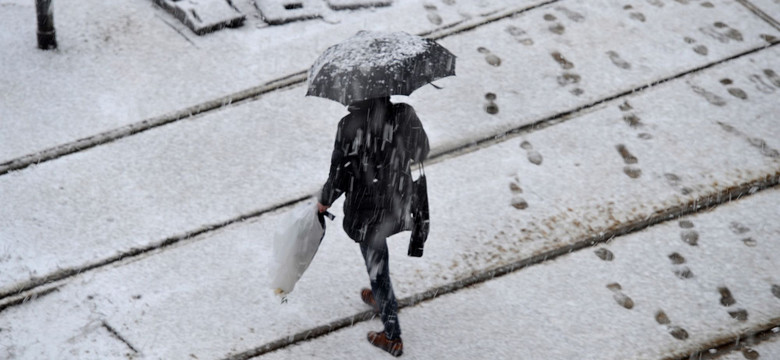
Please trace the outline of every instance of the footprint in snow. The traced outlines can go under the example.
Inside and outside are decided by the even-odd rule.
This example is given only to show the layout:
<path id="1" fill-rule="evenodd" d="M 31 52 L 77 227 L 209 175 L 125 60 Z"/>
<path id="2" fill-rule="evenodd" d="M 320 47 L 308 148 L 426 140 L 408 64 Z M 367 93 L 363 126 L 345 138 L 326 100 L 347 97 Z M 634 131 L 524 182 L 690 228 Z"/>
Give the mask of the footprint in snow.
<path id="1" fill-rule="evenodd" d="M 640 118 L 634 113 L 627 113 L 634 108 L 627 101 L 623 101 L 625 102 L 619 106 L 620 111 L 626 113 L 623 115 L 623 119 L 630 127 L 635 128 L 640 127 L 643 125 Z"/>
<path id="2" fill-rule="evenodd" d="M 613 64 L 618 67 L 622 69 L 627 70 L 631 69 L 631 64 L 625 60 L 621 58 L 619 54 L 616 52 L 611 50 L 606 52 L 606 53 Z"/>
<path id="3" fill-rule="evenodd" d="M 562 13 L 570 20 L 576 22 L 581 22 L 585 20 L 585 18 L 581 13 L 574 11 L 562 6 L 559 6 L 554 9 Z"/>
<path id="4" fill-rule="evenodd" d="M 665 173 L 664 176 L 670 186 L 677 188 L 679 188 L 679 190 L 683 195 L 687 195 L 692 191 L 688 188 L 683 186 L 682 187 L 680 186 L 681 182 L 681 178 L 677 175 L 672 173 Z"/>
<path id="5" fill-rule="evenodd" d="M 638 163 L 638 159 L 634 155 L 629 152 L 625 145 L 621 144 L 619 144 L 615 146 L 617 150 L 623 159 L 625 164 L 634 164 Z"/>
<path id="6" fill-rule="evenodd" d="M 556 51 L 555 51 L 551 53 L 550 53 L 554 60 L 560 65 L 562 69 L 567 70 L 574 68 L 574 64 L 565 58 L 560 52 Z"/>
<path id="7" fill-rule="evenodd" d="M 622 287 L 617 283 L 612 283 L 607 285 L 607 288 L 613 292 L 613 299 L 621 306 L 629 310 L 633 308 L 635 304 L 633 300 L 622 292 Z"/>
<path id="8" fill-rule="evenodd" d="M 515 40 L 524 45 L 529 46 L 534 44 L 534 41 L 527 35 L 526 31 L 519 28 L 513 25 L 510 25 L 506 28 L 506 32 L 510 34 Z"/>
<path id="9" fill-rule="evenodd" d="M 676 276 L 681 279 L 689 279 L 693 277 L 694 276 L 691 270 L 686 266 L 681 266 L 679 267 L 673 271 L 675 275 Z"/>
<path id="10" fill-rule="evenodd" d="M 718 291 L 721 297 L 720 300 L 721 305 L 725 307 L 731 307 L 737 303 L 736 299 L 735 299 L 730 290 L 726 287 L 719 287 Z M 733 318 L 739 321 L 748 321 L 748 312 L 744 309 L 731 309 L 727 310 L 728 314 Z"/>
<path id="11" fill-rule="evenodd" d="M 766 94 L 770 94 L 775 92 L 775 88 L 765 82 L 763 78 L 760 75 L 754 74 L 748 77 L 749 80 L 754 83 L 756 89 Z"/>
<path id="12" fill-rule="evenodd" d="M 634 11 L 629 13 L 629 17 L 634 20 L 640 21 L 641 22 L 645 22 L 646 18 L 644 14 L 640 12 L 636 11 Z M 627 11 L 629 11 L 633 9 L 633 5 L 625 5 L 623 9 Z"/>
<path id="13" fill-rule="evenodd" d="M 738 310 L 732 310 L 728 311 L 729 315 L 736 320 L 740 321 L 744 321 L 743 322 L 748 320 L 748 312 L 744 309 L 736 309 Z"/>
<path id="14" fill-rule="evenodd" d="M 556 79 L 557 83 L 561 86 L 566 86 L 572 84 L 576 84 L 580 82 L 581 78 L 580 74 L 564 72 L 563 74 L 559 75 Z"/>
<path id="15" fill-rule="evenodd" d="M 694 225 L 691 221 L 687 220 L 682 220 L 678 222 L 681 229 L 680 236 L 681 240 L 689 245 L 694 246 L 698 246 L 699 234 L 696 230 L 693 230 Z"/>
<path id="16" fill-rule="evenodd" d="M 673 271 L 676 276 L 681 279 L 688 279 L 694 276 L 689 267 L 683 265 L 686 261 L 684 257 L 678 253 L 674 252 L 668 256 L 671 262 L 674 267 Z"/>
<path id="17" fill-rule="evenodd" d="M 776 158 L 780 157 L 780 152 L 768 146 L 765 140 L 761 138 L 751 137 L 747 140 L 752 146 L 758 149 L 764 156 L 772 158 Z"/>
<path id="18" fill-rule="evenodd" d="M 724 35 L 728 38 L 737 41 L 741 41 L 745 40 L 741 32 L 731 27 L 723 22 L 719 21 L 714 23 L 713 24 L 714 28 L 719 29 L 723 35 Z"/>
<path id="19" fill-rule="evenodd" d="M 684 264 L 686 261 L 684 257 L 678 253 L 676 251 L 668 256 L 672 263 L 672 264 L 677 265 Z"/>
<path id="20" fill-rule="evenodd" d="M 727 87 L 727 91 L 733 96 L 739 98 L 745 101 L 748 97 L 747 93 L 743 90 L 737 87 L 730 86 L 728 85 L 733 85 L 733 81 L 728 78 L 724 78 L 720 80 L 720 83 Z"/>
<path id="21" fill-rule="evenodd" d="M 622 144 L 617 144 L 616 148 L 618 152 L 621 156 L 626 166 L 624 166 L 623 171 L 626 175 L 633 179 L 639 178 L 641 175 L 641 170 L 637 165 L 638 161 L 637 157 L 630 153 L 626 147 L 626 146 Z"/>
<path id="22" fill-rule="evenodd" d="M 700 55 L 705 56 L 708 54 L 708 48 L 705 46 L 700 44 L 698 45 L 693 45 L 692 50 L 696 53 Z M 690 37 L 684 37 L 684 42 L 691 45 L 696 44 L 696 40 Z"/>
<path id="23" fill-rule="evenodd" d="M 689 336 L 686 330 L 678 326 L 672 325 L 670 319 L 663 310 L 656 311 L 655 319 L 658 324 L 662 325 L 666 325 L 669 332 L 673 337 L 679 340 L 686 340 Z"/>
<path id="24" fill-rule="evenodd" d="M 526 200 L 521 197 L 517 197 L 513 199 L 511 204 L 514 208 L 519 210 L 523 210 L 528 208 L 528 204 Z"/>
<path id="25" fill-rule="evenodd" d="M 720 302 L 722 306 L 730 306 L 736 304 L 736 301 L 729 289 L 726 287 L 720 287 L 719 286 L 718 291 L 721 297 Z"/>
<path id="26" fill-rule="evenodd" d="M 548 30 L 553 33 L 558 35 L 562 35 L 565 31 L 565 28 L 561 23 L 557 22 L 548 27 Z M 556 21 L 557 19 L 554 15 L 550 14 L 544 14 L 543 18 L 545 21 L 552 22 Z"/>
<path id="27" fill-rule="evenodd" d="M 485 55 L 485 61 L 490 65 L 495 66 L 497 67 L 501 65 L 501 60 L 498 56 L 494 54 L 488 49 L 484 47 L 478 47 L 477 50 L 480 53 Z"/>
<path id="28" fill-rule="evenodd" d="M 520 195 L 524 192 L 519 184 L 519 179 L 516 177 L 509 185 L 510 190 L 513 195 L 511 205 L 515 208 L 519 210 L 523 210 L 528 208 L 528 204 L 526 200 Z"/>
<path id="29" fill-rule="evenodd" d="M 749 347 L 746 346 L 742 348 L 742 354 L 745 359 L 752 360 L 759 359 L 760 355 L 757 351 Z"/>
<path id="30" fill-rule="evenodd" d="M 424 7 L 427 13 L 427 18 L 432 24 L 436 25 L 440 25 L 444 22 L 442 18 L 438 13 L 437 9 L 438 10 L 436 6 L 431 4 L 425 4 Z"/>
<path id="31" fill-rule="evenodd" d="M 600 248 L 594 251 L 597 257 L 604 261 L 612 261 L 614 258 L 614 254 L 609 250 L 605 248 Z"/>
<path id="32" fill-rule="evenodd" d="M 724 99 L 717 95 L 700 87 L 695 85 L 691 85 L 692 90 L 697 94 L 703 97 L 708 102 L 713 105 L 718 106 L 722 106 L 726 105 L 726 101 Z"/>
<path id="33" fill-rule="evenodd" d="M 750 228 L 738 222 L 734 221 L 732 221 L 729 225 L 729 229 L 736 235 L 741 235 L 746 233 L 750 231 Z"/>
<path id="34" fill-rule="evenodd" d="M 710 26 L 707 26 L 699 28 L 700 32 L 722 43 L 729 43 L 731 40 L 740 42 L 744 40 L 743 36 L 741 32 L 731 27 L 724 23 L 719 21 L 714 23 Z"/>
<path id="35" fill-rule="evenodd" d="M 763 71 L 765 75 L 770 81 L 773 85 L 779 88 L 780 88 L 780 77 L 774 70 L 770 69 L 764 69 Z"/>
<path id="36" fill-rule="evenodd" d="M 538 151 L 534 150 L 533 146 L 527 141 L 523 141 L 520 145 L 520 147 L 527 151 L 527 157 L 528 161 L 536 165 L 541 165 L 543 161 L 543 157 Z"/>
<path id="37" fill-rule="evenodd" d="M 682 241 L 691 246 L 698 246 L 699 234 L 697 231 L 693 230 L 684 230 L 680 232 L 680 237 Z"/>
<path id="38" fill-rule="evenodd" d="M 636 114 L 630 113 L 632 114 L 627 114 L 623 116 L 623 120 L 631 127 L 633 128 L 638 127 L 642 125 L 641 120 Z"/>
<path id="39" fill-rule="evenodd" d="M 497 97 L 494 93 L 485 93 L 485 98 L 487 102 L 484 107 L 485 111 L 489 114 L 493 115 L 498 113 L 499 111 L 498 105 L 495 102 L 495 101 Z"/>
<path id="40" fill-rule="evenodd" d="M 564 72 L 563 74 L 559 75 L 556 79 L 560 86 L 566 86 L 579 83 L 582 77 L 578 74 L 569 72 Z M 574 64 L 563 56 L 559 51 L 555 51 L 550 54 L 556 62 L 560 65 L 562 69 L 567 70 L 574 68 Z M 569 91 L 574 95 L 579 96 L 585 92 L 580 88 L 575 88 Z"/>

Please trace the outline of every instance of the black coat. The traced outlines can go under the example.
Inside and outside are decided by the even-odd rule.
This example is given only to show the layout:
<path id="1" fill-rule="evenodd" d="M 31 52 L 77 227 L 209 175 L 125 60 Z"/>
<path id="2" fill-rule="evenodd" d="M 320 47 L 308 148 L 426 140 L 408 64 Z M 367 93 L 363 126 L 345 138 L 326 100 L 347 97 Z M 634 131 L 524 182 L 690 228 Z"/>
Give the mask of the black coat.
<path id="1" fill-rule="evenodd" d="M 323 188 L 319 198 L 320 203 L 330 206 L 341 194 L 346 193 L 344 209 L 345 216 L 343 225 L 346 232 L 353 240 L 360 242 L 379 224 L 392 222 L 394 227 L 392 233 L 397 233 L 406 227 L 412 191 L 411 163 L 423 161 L 429 153 L 428 138 L 413 108 L 407 104 L 391 104 L 388 114 L 379 121 L 370 119 L 366 109 L 350 109 L 350 113 L 339 121 L 331 162 L 329 176 Z"/>

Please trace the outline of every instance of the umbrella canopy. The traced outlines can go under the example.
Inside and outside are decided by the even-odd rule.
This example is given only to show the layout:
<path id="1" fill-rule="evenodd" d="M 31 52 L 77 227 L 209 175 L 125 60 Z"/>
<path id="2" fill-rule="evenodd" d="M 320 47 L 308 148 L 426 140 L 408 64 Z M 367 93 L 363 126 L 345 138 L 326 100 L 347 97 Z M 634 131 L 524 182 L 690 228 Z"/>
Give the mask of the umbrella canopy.
<path id="1" fill-rule="evenodd" d="M 362 31 L 343 42 L 330 47 L 315 61 L 308 74 L 308 90 L 306 95 L 318 96 L 336 101 L 346 105 L 367 99 L 395 95 L 409 95 L 416 89 L 437 79 L 455 74 L 455 56 L 446 49 L 431 40 L 401 32 L 386 33 L 382 32 Z"/>

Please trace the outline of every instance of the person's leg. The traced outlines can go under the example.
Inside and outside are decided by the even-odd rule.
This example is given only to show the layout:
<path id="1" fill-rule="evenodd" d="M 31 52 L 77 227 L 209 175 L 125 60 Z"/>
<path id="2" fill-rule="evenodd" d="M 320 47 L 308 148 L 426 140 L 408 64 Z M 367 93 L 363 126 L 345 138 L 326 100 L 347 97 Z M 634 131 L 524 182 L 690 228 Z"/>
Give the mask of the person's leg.
<path id="1" fill-rule="evenodd" d="M 398 311 L 398 306 L 392 286 L 389 271 L 389 255 L 386 240 L 386 232 L 382 231 L 373 231 L 360 245 L 365 262 L 370 281 L 372 292 L 379 308 L 381 319 L 384 325 L 384 330 L 385 334 L 388 339 L 395 339 L 401 336 L 401 331 L 397 313 Z"/>

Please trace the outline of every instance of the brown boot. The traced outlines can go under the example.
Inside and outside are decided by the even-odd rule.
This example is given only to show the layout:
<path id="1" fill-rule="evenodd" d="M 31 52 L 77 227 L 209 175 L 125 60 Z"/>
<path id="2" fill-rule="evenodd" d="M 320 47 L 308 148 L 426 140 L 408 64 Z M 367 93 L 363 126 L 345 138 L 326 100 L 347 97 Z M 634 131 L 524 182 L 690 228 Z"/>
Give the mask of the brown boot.
<path id="1" fill-rule="evenodd" d="M 389 353 L 394 356 L 397 357 L 401 356 L 403 352 L 403 343 L 401 338 L 399 337 L 390 341 L 386 336 L 384 332 L 376 332 L 370 331 L 367 336 L 369 342 L 373 345 L 388 352 Z"/>
<path id="2" fill-rule="evenodd" d="M 364 287 L 361 291 L 361 298 L 364 303 L 372 307 L 375 313 L 379 313 L 379 309 L 378 305 L 375 300 L 375 299 L 371 290 Z"/>

